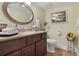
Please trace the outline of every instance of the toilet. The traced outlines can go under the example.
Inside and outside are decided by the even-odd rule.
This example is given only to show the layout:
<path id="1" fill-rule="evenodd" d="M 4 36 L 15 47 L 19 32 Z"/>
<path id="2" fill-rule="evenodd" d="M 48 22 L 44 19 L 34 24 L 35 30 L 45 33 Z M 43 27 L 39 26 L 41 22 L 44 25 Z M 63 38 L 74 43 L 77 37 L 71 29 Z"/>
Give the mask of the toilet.
<path id="1" fill-rule="evenodd" d="M 51 53 L 54 52 L 55 52 L 56 45 L 57 41 L 54 39 L 47 39 L 47 51 Z"/>

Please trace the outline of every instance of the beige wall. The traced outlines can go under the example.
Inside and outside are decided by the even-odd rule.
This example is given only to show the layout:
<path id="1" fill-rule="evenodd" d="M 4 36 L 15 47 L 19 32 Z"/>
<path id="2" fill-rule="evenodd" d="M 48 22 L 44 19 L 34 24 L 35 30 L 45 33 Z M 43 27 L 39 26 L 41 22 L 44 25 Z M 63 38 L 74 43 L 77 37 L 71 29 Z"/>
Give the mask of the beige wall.
<path id="1" fill-rule="evenodd" d="M 33 4 L 33 3 L 30 6 L 32 9 L 34 14 L 34 18 L 36 17 L 39 17 L 41 21 L 41 24 L 43 24 L 43 20 L 46 19 L 44 17 L 45 16 L 45 11 L 39 7 Z M 15 27 L 15 24 L 9 21 L 4 15 L 2 11 L 2 5 L 3 3 L 0 2 L 0 23 L 5 23 L 8 24 L 8 27 Z M 32 26 L 32 23 L 25 25 L 26 28 L 30 28 Z M 35 20 L 35 19 L 34 19 Z"/>
<path id="2" fill-rule="evenodd" d="M 33 3 L 31 3 L 31 6 L 34 13 L 34 21 L 35 19 L 35 18 L 39 17 L 41 22 L 42 28 L 44 23 L 45 17 L 45 10 L 41 8 Z"/>
<path id="3" fill-rule="evenodd" d="M 57 41 L 59 46 L 62 47 L 67 47 L 66 35 L 68 32 L 72 32 L 76 33 L 76 29 L 77 30 L 75 26 L 76 20 L 78 16 L 79 18 L 79 4 L 75 4 L 77 5 L 70 5 L 57 8 L 54 8 L 46 11 L 46 20 L 44 20 L 48 22 L 48 26 L 47 24 L 46 29 L 48 32 L 48 36 L 51 38 L 55 38 Z M 62 11 L 65 10 L 66 12 L 67 20 L 66 18 L 67 21 L 66 22 L 58 23 L 51 23 L 51 18 L 50 13 Z M 58 36 L 57 33 L 59 30 L 62 34 L 62 36 Z"/>
<path id="4" fill-rule="evenodd" d="M 2 11 L 2 4 L 4 3 L 0 3 L 0 23 L 4 23 L 8 24 L 9 27 L 13 27 L 14 25 L 12 22 L 8 21 L 8 18 L 7 20 Z"/>

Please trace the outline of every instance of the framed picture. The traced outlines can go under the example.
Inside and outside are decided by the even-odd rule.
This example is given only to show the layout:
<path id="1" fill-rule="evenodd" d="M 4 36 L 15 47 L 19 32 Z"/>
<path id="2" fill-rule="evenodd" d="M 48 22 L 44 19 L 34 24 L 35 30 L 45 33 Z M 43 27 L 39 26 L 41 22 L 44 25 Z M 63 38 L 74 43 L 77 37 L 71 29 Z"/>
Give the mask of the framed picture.
<path id="1" fill-rule="evenodd" d="M 51 13 L 52 24 L 53 23 L 62 22 L 66 22 L 66 12 L 64 11 L 59 12 Z"/>

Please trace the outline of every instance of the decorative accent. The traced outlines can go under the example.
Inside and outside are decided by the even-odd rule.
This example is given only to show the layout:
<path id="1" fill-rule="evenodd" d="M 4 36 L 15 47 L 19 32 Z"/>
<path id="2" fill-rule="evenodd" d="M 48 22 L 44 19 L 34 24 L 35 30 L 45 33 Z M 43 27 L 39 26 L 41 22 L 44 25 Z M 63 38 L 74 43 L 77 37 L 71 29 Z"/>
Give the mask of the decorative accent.
<path id="1" fill-rule="evenodd" d="M 44 26 L 48 25 L 47 24 L 47 22 L 44 22 Z"/>
<path id="2" fill-rule="evenodd" d="M 34 14 L 30 6 L 25 4 L 25 2 L 17 3 L 19 2 L 4 2 L 2 6 L 2 10 L 5 17 L 12 22 L 16 24 L 23 25 L 24 25 L 28 24 L 32 22 L 34 18 Z M 8 11 L 13 9 L 10 8 L 13 8 L 14 10 L 14 12 L 17 12 L 18 10 L 18 8 L 22 9 L 18 12 L 20 13 L 16 13 L 16 14 L 20 15 L 19 14 L 22 14 L 20 12 L 24 12 L 24 14 L 23 15 L 27 14 L 25 15 L 28 17 L 22 16 L 20 19 L 20 16 L 15 17 L 17 16 L 15 14 L 13 15 L 12 16 L 12 12 Z M 15 8 L 16 5 L 17 8 Z M 24 11 L 25 9 L 25 12 Z M 27 16 L 28 15 L 30 16 Z M 23 17 L 23 18 L 22 19 L 22 17 Z M 25 18 L 24 19 L 24 17 L 25 17 Z M 23 20 L 24 20 L 24 21 L 23 22 Z M 17 9 L 17 10 L 16 10 L 16 9 Z"/>
<path id="3" fill-rule="evenodd" d="M 75 39 L 75 34 L 73 32 L 69 32 L 67 35 L 67 40 L 72 41 L 76 40 Z"/>
<path id="4" fill-rule="evenodd" d="M 7 26 L 7 24 L 0 23 L 0 29 L 6 28 Z"/>
<path id="5" fill-rule="evenodd" d="M 2 29 L 7 27 L 7 24 L 0 23 L 0 32 L 2 32 Z"/>
<path id="6" fill-rule="evenodd" d="M 51 13 L 52 24 L 53 23 L 62 22 L 66 22 L 66 12 L 64 11 L 59 12 Z"/>
<path id="7" fill-rule="evenodd" d="M 74 40 L 76 39 L 76 35 L 72 32 L 70 32 L 66 35 L 68 36 L 66 37 L 68 41 L 68 45 L 67 43 L 68 47 L 67 48 L 69 53 L 70 53 L 71 56 L 73 52 L 74 54 L 75 52 Z"/>

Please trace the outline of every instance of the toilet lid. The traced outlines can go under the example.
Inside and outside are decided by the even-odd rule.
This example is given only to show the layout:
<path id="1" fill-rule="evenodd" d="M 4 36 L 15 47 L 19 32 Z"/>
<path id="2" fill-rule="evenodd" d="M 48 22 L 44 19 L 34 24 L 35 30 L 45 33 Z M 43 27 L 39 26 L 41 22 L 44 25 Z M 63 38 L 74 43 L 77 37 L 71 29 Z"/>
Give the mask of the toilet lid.
<path id="1" fill-rule="evenodd" d="M 47 42 L 50 43 L 55 43 L 58 42 L 54 39 L 47 39 Z"/>

